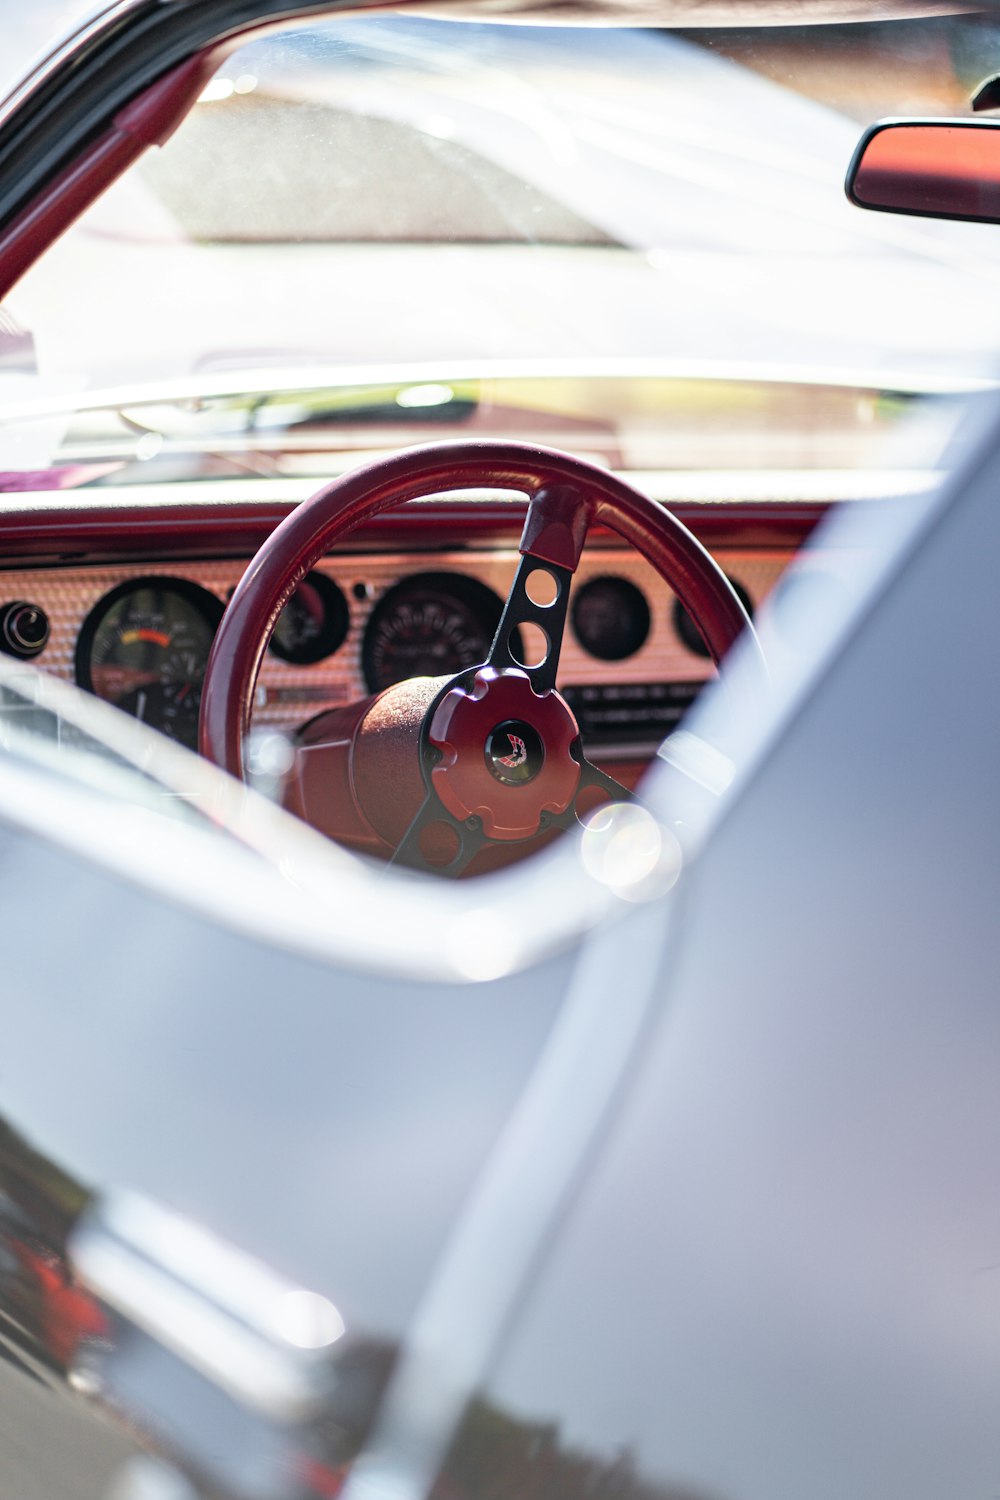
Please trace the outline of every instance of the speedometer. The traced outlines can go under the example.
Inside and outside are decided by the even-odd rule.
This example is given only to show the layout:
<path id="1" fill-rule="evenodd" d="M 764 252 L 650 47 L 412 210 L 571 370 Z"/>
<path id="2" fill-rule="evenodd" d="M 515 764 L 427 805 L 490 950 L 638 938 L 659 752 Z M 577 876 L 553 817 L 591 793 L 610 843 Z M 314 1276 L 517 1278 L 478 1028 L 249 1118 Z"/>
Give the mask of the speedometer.
<path id="1" fill-rule="evenodd" d="M 378 692 L 409 677 L 450 675 L 485 660 L 502 613 L 502 600 L 481 582 L 457 573 L 419 573 L 388 590 L 373 610 L 366 629 L 362 651 L 364 676 L 370 692 Z"/>
<path id="2" fill-rule="evenodd" d="M 202 683 L 211 643 L 223 613 L 223 602 L 202 588 L 183 579 L 156 576 L 136 579 L 117 587 L 101 599 L 86 619 L 77 643 L 76 676 L 79 685 L 192 749 L 196 747 Z"/>

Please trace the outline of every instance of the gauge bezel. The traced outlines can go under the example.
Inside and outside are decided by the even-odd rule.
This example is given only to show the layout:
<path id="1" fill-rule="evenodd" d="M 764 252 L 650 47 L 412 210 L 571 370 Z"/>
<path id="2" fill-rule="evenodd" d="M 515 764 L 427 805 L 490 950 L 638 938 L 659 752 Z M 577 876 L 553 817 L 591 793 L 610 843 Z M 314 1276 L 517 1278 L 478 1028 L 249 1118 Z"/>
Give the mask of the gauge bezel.
<path id="1" fill-rule="evenodd" d="M 305 585 L 314 588 L 322 603 L 324 614 L 321 630 L 311 643 L 304 647 L 288 648 L 281 643 L 278 637 L 281 616 L 276 624 L 268 645 L 269 654 L 285 664 L 297 666 L 313 665 L 330 657 L 344 645 L 350 631 L 350 608 L 343 590 L 329 575 L 316 569 L 308 571 L 284 609 L 290 608 L 299 590 Z"/>
<path id="2" fill-rule="evenodd" d="M 375 641 L 380 624 L 406 595 L 417 591 L 449 595 L 476 615 L 486 640 L 485 656 L 494 637 L 505 603 L 496 591 L 481 580 L 460 572 L 445 570 L 410 573 L 389 587 L 376 601 L 367 619 L 361 644 L 361 668 L 367 692 L 375 694 L 393 684 L 379 681 L 374 662 Z M 519 650 L 521 643 L 520 632 L 515 632 L 514 647 Z M 453 672 L 467 669 L 463 664 L 449 670 Z"/>
<path id="3" fill-rule="evenodd" d="M 77 685 L 112 706 L 119 707 L 118 703 L 98 693 L 93 685 L 92 668 L 94 643 L 98 632 L 112 609 L 124 599 L 144 589 L 151 589 L 174 594 L 193 606 L 210 630 L 210 639 L 214 637 L 225 610 L 225 604 L 218 596 L 191 580 L 169 574 L 145 574 L 122 582 L 101 596 L 88 613 L 80 628 L 75 648 L 74 672 Z M 151 725 L 179 744 L 184 744 L 158 724 Z"/>
<path id="4" fill-rule="evenodd" d="M 652 621 L 652 614 L 646 594 L 634 581 L 619 574 L 601 573 L 585 580 L 573 593 L 570 605 L 570 620 L 574 635 L 580 647 L 596 660 L 612 662 L 625 660 L 635 655 L 642 649 L 649 637 Z M 611 584 L 628 602 L 633 628 L 626 650 L 612 649 L 589 640 L 579 624 L 579 612 L 588 593 L 598 587 L 605 588 Z"/>

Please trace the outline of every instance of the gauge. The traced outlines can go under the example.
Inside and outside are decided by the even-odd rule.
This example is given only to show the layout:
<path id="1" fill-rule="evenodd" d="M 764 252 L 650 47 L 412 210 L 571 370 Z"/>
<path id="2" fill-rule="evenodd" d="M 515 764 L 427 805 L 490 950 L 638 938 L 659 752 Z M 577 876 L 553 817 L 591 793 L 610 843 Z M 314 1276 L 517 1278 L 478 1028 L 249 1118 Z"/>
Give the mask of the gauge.
<path id="1" fill-rule="evenodd" d="M 363 669 L 369 691 L 376 692 L 409 677 L 452 674 L 483 661 L 490 650 L 503 607 L 500 597 L 480 582 L 460 574 L 426 573 L 415 575 L 387 591 L 370 615 L 363 643 Z"/>
<path id="2" fill-rule="evenodd" d="M 691 616 L 675 598 L 673 614 L 674 627 L 683 644 L 693 653 L 707 659 L 711 654 Z M 728 580 L 744 607 L 749 617 L 753 618 L 754 608 L 752 598 L 743 584 L 730 576 Z"/>
<path id="3" fill-rule="evenodd" d="M 270 652 L 284 662 L 299 665 L 313 664 L 329 656 L 340 647 L 347 635 L 349 624 L 349 609 L 343 593 L 331 579 L 318 572 L 310 572 L 305 577 L 280 615 L 270 642 Z"/>
<path id="4" fill-rule="evenodd" d="M 634 654 L 646 641 L 650 626 L 650 611 L 646 598 L 640 589 L 627 580 L 616 576 L 601 576 L 586 583 L 574 593 L 571 615 L 573 629 L 581 645 L 593 656 L 606 661 L 617 661 Z"/>
<path id="5" fill-rule="evenodd" d="M 196 748 L 202 683 L 212 641 L 223 612 L 223 602 L 197 585 L 177 577 L 147 577 L 124 583 L 102 598 L 84 622 L 76 648 L 76 677 L 79 685 L 190 748 Z"/>

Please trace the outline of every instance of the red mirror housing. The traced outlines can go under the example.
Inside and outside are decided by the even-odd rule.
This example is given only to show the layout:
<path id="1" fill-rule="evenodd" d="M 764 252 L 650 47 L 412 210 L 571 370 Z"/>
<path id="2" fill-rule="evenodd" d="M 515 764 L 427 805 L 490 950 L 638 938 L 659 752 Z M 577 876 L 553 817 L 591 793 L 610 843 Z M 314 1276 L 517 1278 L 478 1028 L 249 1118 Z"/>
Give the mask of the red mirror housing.
<path id="1" fill-rule="evenodd" d="M 850 164 L 845 185 L 848 198 L 858 207 L 920 216 L 1000 223 L 1000 122 L 968 119 L 930 120 L 886 120 L 873 125 L 862 138 Z"/>

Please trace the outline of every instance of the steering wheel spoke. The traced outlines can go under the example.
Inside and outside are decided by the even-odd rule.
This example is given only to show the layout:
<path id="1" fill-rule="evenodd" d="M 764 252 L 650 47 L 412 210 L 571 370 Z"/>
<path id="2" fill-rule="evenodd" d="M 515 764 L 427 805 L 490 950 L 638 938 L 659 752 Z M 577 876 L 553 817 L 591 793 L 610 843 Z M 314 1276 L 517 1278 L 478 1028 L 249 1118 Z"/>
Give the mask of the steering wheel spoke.
<path id="1" fill-rule="evenodd" d="M 572 574 L 571 570 L 548 562 L 541 562 L 530 556 L 523 556 L 518 566 L 485 665 L 497 669 L 518 668 L 526 674 L 534 691 L 539 695 L 554 689 L 567 614 Z M 526 626 L 536 628 L 538 634 L 523 632 Z"/>
<path id="2" fill-rule="evenodd" d="M 636 793 L 602 770 L 586 758 L 578 741 L 573 753 L 580 767 L 580 776 L 576 791 L 569 806 L 559 815 L 547 814 L 543 822 L 546 828 L 570 829 L 585 822 L 591 813 L 611 803 L 639 801 Z"/>
<path id="3" fill-rule="evenodd" d="M 578 808 L 595 792 L 603 793 L 606 800 L 620 802 L 637 800 L 635 792 L 629 789 L 616 779 L 593 764 L 584 756 L 580 756 L 581 777 L 573 807 Z"/>
<path id="4" fill-rule="evenodd" d="M 488 842 L 480 819 L 474 815 L 462 820 L 454 817 L 444 806 L 431 786 L 422 805 L 387 863 L 454 878 L 460 875 Z"/>

